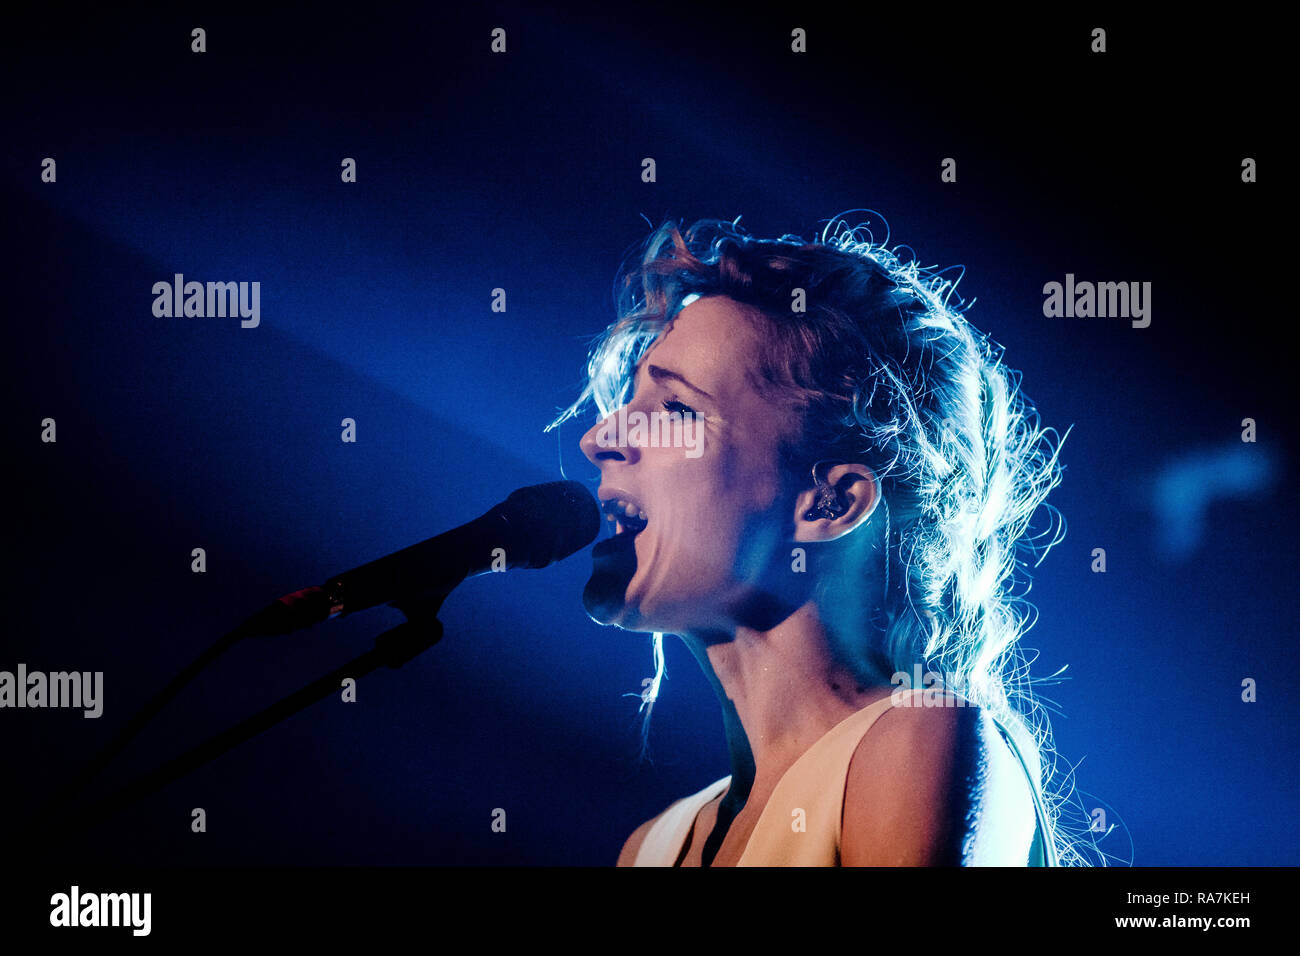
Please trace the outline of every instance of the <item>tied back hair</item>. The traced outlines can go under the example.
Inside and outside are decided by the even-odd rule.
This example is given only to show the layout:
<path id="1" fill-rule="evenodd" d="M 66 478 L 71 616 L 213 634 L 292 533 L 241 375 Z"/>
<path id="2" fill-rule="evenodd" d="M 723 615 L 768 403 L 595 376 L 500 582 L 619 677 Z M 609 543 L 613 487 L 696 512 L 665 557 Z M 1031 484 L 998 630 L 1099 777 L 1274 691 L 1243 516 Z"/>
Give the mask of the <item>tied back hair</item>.
<path id="1" fill-rule="evenodd" d="M 875 241 L 869 226 L 834 217 L 813 242 L 789 234 L 773 241 L 752 237 L 735 221 L 700 219 L 684 231 L 670 220 L 659 227 L 626 258 L 615 282 L 616 319 L 596 340 L 589 355 L 586 384 L 578 399 L 549 426 L 554 428 L 592 403 L 603 418 L 630 400 L 635 366 L 666 325 L 696 296 L 724 295 L 741 304 L 762 324 L 757 386 L 778 391 L 803 413 L 801 439 L 780 452 L 783 473 L 806 484 L 811 463 L 826 458 L 860 462 L 876 472 L 887 521 L 882 570 L 878 559 L 852 579 L 878 628 L 862 637 L 860 658 L 881 684 L 922 669 L 940 674 L 944 686 L 985 711 L 1011 733 L 1048 812 L 1048 835 L 1062 864 L 1088 864 L 1080 845 L 1067 834 L 1062 818 L 1072 787 L 1073 771 L 1058 776 L 1049 718 L 1032 691 L 1028 662 L 1018 643 L 1035 621 L 1027 574 L 1064 535 L 1064 521 L 1045 498 L 1061 479 L 1059 451 L 1065 436 L 1041 427 L 1034 407 L 1020 392 L 1019 374 L 1002 364 L 1002 349 L 969 323 L 954 280 L 917 264 L 906 248 Z M 650 714 L 664 676 L 661 633 L 652 639 L 656 674 L 641 696 L 643 756 Z M 1035 534 L 1030 523 L 1042 511 L 1047 527 Z"/>

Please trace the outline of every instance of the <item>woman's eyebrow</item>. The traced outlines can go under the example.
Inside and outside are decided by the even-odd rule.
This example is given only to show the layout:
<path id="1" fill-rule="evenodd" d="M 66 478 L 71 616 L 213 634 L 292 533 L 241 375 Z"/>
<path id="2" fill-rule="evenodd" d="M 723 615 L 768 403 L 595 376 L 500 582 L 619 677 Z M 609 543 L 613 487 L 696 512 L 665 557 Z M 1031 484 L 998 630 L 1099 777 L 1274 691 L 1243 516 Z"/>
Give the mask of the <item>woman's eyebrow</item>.
<path id="1" fill-rule="evenodd" d="M 680 374 L 674 371 L 650 363 L 647 367 L 648 375 L 657 383 L 661 383 L 666 380 L 676 381 L 709 400 L 715 400 L 713 396 L 704 390 L 693 384 Z"/>

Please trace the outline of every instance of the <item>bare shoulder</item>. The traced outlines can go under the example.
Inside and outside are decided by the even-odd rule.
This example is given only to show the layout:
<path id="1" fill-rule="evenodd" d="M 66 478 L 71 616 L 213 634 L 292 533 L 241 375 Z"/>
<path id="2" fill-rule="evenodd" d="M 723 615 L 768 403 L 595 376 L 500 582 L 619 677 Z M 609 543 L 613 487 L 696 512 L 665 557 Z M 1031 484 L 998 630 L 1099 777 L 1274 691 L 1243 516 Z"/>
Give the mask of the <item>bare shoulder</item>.
<path id="1" fill-rule="evenodd" d="M 646 836 L 653 825 L 663 814 L 661 813 L 646 821 L 636 828 L 628 838 L 623 846 L 616 863 L 617 867 L 628 867 L 633 866 L 638 852 Z"/>
<path id="2" fill-rule="evenodd" d="M 841 858 L 844 865 L 1024 865 L 1034 833 L 1035 819 L 1028 779 L 986 711 L 947 695 L 942 706 L 893 706 L 883 713 L 858 744 L 848 770 L 842 821 Z"/>

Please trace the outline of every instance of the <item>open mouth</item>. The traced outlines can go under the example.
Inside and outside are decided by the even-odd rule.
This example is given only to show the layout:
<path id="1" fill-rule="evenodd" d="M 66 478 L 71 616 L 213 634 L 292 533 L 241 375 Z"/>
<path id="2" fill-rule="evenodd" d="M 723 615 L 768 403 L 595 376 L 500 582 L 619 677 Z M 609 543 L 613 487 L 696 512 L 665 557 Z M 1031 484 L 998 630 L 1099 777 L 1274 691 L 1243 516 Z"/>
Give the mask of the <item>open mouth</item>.
<path id="1" fill-rule="evenodd" d="M 635 539 L 648 525 L 648 517 L 640 504 L 627 493 L 617 489 L 606 489 L 600 503 L 603 513 L 614 529 L 613 534 L 596 543 L 592 550 L 593 572 L 584 590 L 583 601 L 589 615 L 601 624 L 616 622 L 622 613 L 626 592 L 637 572 L 638 562 Z"/>
<path id="2" fill-rule="evenodd" d="M 625 534 L 634 536 L 644 530 L 648 523 L 648 517 L 637 503 L 621 497 L 602 500 L 601 507 L 608 521 L 614 523 L 616 536 Z"/>

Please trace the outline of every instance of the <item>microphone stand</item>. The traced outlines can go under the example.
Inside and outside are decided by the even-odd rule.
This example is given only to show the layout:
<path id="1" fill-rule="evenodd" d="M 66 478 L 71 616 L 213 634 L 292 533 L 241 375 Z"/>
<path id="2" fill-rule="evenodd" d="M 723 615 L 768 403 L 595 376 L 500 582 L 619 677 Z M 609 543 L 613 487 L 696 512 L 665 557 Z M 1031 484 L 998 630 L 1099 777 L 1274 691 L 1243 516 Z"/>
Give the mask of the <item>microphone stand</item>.
<path id="1" fill-rule="evenodd" d="M 436 616 L 450 591 L 436 591 L 390 603 L 405 615 L 407 621 L 377 636 L 373 648 L 275 703 L 164 764 L 96 804 L 71 814 L 61 827 L 63 841 L 78 837 L 124 808 L 148 796 L 320 700 L 337 692 L 344 677 L 361 678 L 383 665 L 395 670 L 435 644 L 443 637 L 443 626 Z M 69 810 L 73 798 L 169 700 L 205 666 L 240 639 L 247 636 L 246 625 L 226 635 L 185 670 L 144 708 L 80 778 L 67 798 L 42 816 L 46 822 L 62 811 Z M 32 837 L 41 841 L 42 851 L 47 851 L 53 836 L 38 824 Z"/>

